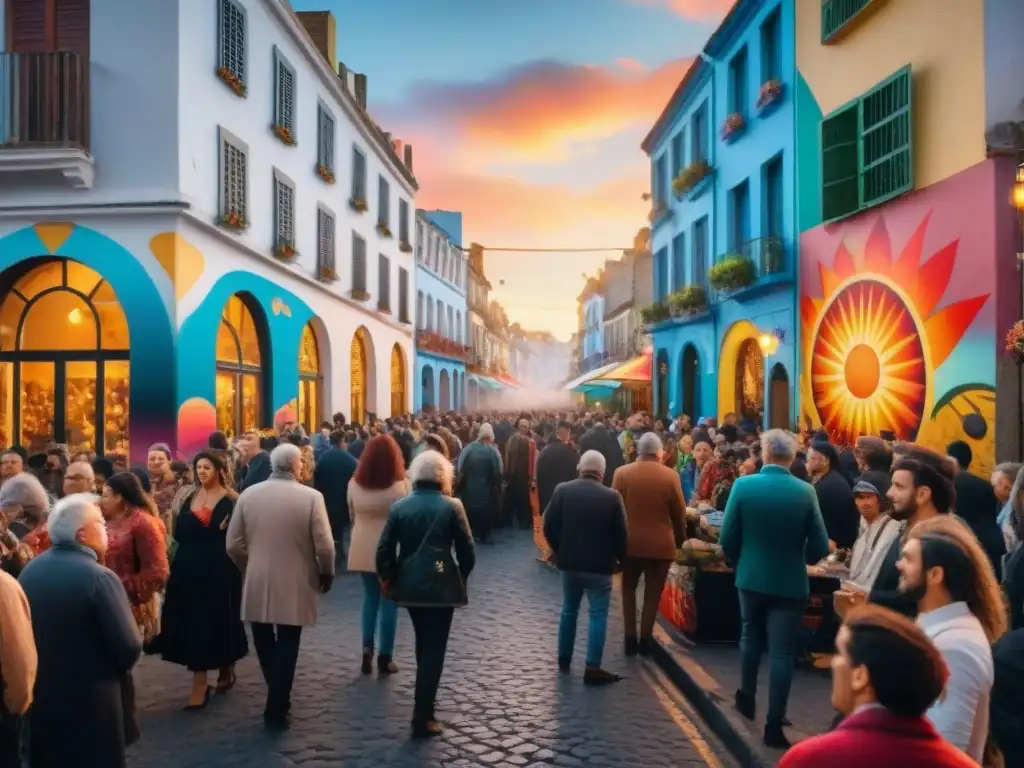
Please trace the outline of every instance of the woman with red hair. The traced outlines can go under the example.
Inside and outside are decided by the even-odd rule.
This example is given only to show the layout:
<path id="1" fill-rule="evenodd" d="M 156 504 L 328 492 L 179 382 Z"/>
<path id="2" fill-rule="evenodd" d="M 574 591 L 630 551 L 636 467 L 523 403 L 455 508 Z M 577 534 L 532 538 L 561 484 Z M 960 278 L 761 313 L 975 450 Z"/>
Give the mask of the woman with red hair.
<path id="1" fill-rule="evenodd" d="M 352 528 L 348 562 L 348 570 L 361 573 L 364 590 L 362 617 L 363 650 L 361 672 L 366 675 L 372 673 L 375 639 L 379 623 L 379 641 L 377 663 L 379 675 L 389 675 L 399 670 L 392 660 L 395 640 L 398 606 L 382 596 L 380 585 L 376 570 L 376 552 L 381 534 L 388 517 L 392 503 L 408 494 L 409 488 L 400 447 L 394 439 L 386 435 L 379 435 L 372 438 L 366 445 L 353 478 L 348 487 L 347 501 Z"/>

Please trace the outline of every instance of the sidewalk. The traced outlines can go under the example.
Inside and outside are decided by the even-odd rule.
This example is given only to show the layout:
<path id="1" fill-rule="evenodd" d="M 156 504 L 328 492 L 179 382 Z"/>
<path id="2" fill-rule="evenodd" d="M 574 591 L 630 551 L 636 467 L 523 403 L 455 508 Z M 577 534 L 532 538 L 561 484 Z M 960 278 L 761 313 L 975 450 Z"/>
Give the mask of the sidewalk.
<path id="1" fill-rule="evenodd" d="M 734 694 L 739 685 L 740 665 L 738 645 L 695 645 L 660 617 L 654 633 L 659 646 L 655 651 L 655 659 L 705 719 L 710 727 L 745 767 L 775 766 L 783 752 L 765 747 L 762 740 L 768 693 L 768 656 L 762 658 L 757 697 L 757 720 L 753 724 L 737 713 L 733 707 Z M 794 725 L 786 729 L 791 742 L 828 731 L 835 714 L 830 702 L 831 680 L 829 670 L 813 670 L 799 665 L 795 671 L 787 715 Z"/>

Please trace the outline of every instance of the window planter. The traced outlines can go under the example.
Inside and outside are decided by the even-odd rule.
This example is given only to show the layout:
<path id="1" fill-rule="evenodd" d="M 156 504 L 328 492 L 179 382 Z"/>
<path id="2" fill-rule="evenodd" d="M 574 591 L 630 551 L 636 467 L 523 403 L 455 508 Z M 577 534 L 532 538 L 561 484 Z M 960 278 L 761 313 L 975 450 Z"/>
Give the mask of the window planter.
<path id="1" fill-rule="evenodd" d="M 739 290 L 751 286 L 756 280 L 756 266 L 750 258 L 741 254 L 730 254 L 710 268 L 708 275 L 709 281 L 716 290 L 724 292 Z"/>
<path id="2" fill-rule="evenodd" d="M 221 66 L 216 70 L 216 74 L 236 95 L 242 98 L 247 98 L 247 87 L 237 75 L 227 67 Z"/>
<path id="3" fill-rule="evenodd" d="M 317 175 L 328 185 L 334 185 L 336 181 L 335 175 L 331 169 L 323 165 L 317 165 L 316 170 Z"/>
<path id="4" fill-rule="evenodd" d="M 775 110 L 782 101 L 784 93 L 784 86 L 779 80 L 771 79 L 762 84 L 756 104 L 759 117 L 765 117 Z"/>
<path id="5" fill-rule="evenodd" d="M 244 215 L 235 211 L 230 211 L 220 215 L 217 221 L 218 225 L 224 228 L 237 232 L 241 232 L 247 230 L 249 226 L 249 222 Z"/>
<path id="6" fill-rule="evenodd" d="M 382 237 L 388 238 L 392 237 L 392 233 L 390 229 L 386 223 L 382 222 L 378 222 L 376 226 L 376 230 L 378 234 Z"/>
<path id="7" fill-rule="evenodd" d="M 333 267 L 325 266 L 321 266 L 318 273 L 318 278 L 321 282 L 330 283 L 336 282 L 339 278 L 337 271 Z"/>
<path id="8" fill-rule="evenodd" d="M 727 143 L 732 143 L 740 138 L 746 130 L 747 124 L 744 116 L 738 113 L 731 113 L 726 119 L 721 130 L 721 139 Z"/>
<path id="9" fill-rule="evenodd" d="M 369 209 L 365 200 L 353 197 L 349 201 L 349 205 L 351 209 L 358 213 L 363 213 Z"/>
<path id="10" fill-rule="evenodd" d="M 711 166 L 705 160 L 698 160 L 685 167 L 672 182 L 672 188 L 678 199 L 682 199 L 698 188 L 704 180 L 710 177 L 712 172 Z"/>
<path id="11" fill-rule="evenodd" d="M 358 289 L 352 289 L 351 293 L 351 297 L 356 300 L 361 301 L 367 301 L 370 297 L 368 292 L 364 290 Z"/>
<path id="12" fill-rule="evenodd" d="M 413 249 L 412 245 L 408 241 L 404 239 L 400 241 L 399 248 L 400 251 L 406 253 L 412 253 Z"/>
<path id="13" fill-rule="evenodd" d="M 283 143 L 288 146 L 296 146 L 296 141 L 292 133 L 291 129 L 286 126 L 276 124 L 272 124 L 271 129 L 274 135 Z"/>
<path id="14" fill-rule="evenodd" d="M 273 254 L 278 260 L 289 263 L 293 262 L 297 259 L 298 255 L 297 251 L 292 243 L 284 241 L 280 241 L 275 246 L 273 250 Z"/>
<path id="15" fill-rule="evenodd" d="M 674 317 L 686 317 L 701 313 L 706 310 L 708 305 L 706 292 L 702 284 L 691 284 L 670 296 L 668 300 L 670 315 Z"/>
<path id="16" fill-rule="evenodd" d="M 382 303 L 378 303 L 377 309 L 381 313 L 391 315 L 391 310 L 389 304 Z"/>
<path id="17" fill-rule="evenodd" d="M 640 309 L 641 319 L 645 324 L 652 324 L 659 323 L 671 317 L 669 308 L 667 303 L 659 302 L 647 307 Z"/>

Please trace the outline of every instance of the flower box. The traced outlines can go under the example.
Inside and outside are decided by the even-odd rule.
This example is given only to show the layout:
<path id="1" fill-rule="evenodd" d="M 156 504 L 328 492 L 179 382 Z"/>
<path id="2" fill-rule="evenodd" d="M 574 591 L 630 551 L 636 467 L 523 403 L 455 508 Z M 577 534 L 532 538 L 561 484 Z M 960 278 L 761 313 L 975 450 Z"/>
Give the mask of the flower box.
<path id="1" fill-rule="evenodd" d="M 226 67 L 222 66 L 215 71 L 217 75 L 238 97 L 245 98 L 247 95 L 247 87 L 235 73 Z"/>
<path id="2" fill-rule="evenodd" d="M 390 229 L 386 223 L 382 222 L 378 222 L 376 226 L 376 230 L 378 234 L 382 237 L 388 238 L 392 237 L 392 233 Z"/>
<path id="3" fill-rule="evenodd" d="M 273 255 L 279 260 L 287 262 L 292 262 L 296 259 L 298 255 L 293 243 L 285 241 L 279 241 L 275 246 L 273 250 Z"/>
<path id="4" fill-rule="evenodd" d="M 784 86 L 779 80 L 771 79 L 762 84 L 756 104 L 759 116 L 763 117 L 769 114 L 781 103 L 784 91 Z"/>
<path id="5" fill-rule="evenodd" d="M 335 268 L 328 266 L 321 266 L 318 272 L 318 279 L 323 282 L 330 283 L 337 281 L 339 276 Z"/>
<path id="6" fill-rule="evenodd" d="M 289 146 L 296 146 L 296 141 L 292 133 L 291 129 L 285 126 L 277 124 L 272 124 L 271 129 L 274 135 L 283 143 Z"/>
<path id="7" fill-rule="evenodd" d="M 413 249 L 412 245 L 406 240 L 401 240 L 399 244 L 399 251 L 406 253 L 412 253 Z"/>
<path id="8" fill-rule="evenodd" d="M 244 214 L 234 211 L 228 211 L 220 215 L 217 222 L 219 226 L 236 231 L 243 231 L 249 228 L 249 223 Z"/>
<path id="9" fill-rule="evenodd" d="M 363 200 L 358 198 L 352 197 L 354 198 L 350 198 L 349 203 L 350 208 L 358 213 L 362 213 L 367 211 L 368 209 L 367 203 Z"/>
<path id="10" fill-rule="evenodd" d="M 668 302 L 670 314 L 674 317 L 685 317 L 700 313 L 707 309 L 707 295 L 703 284 L 691 284 L 670 296 Z"/>
<path id="11" fill-rule="evenodd" d="M 1005 339 L 1005 349 L 1018 365 L 1024 364 L 1024 320 L 1018 320 L 1009 330 Z"/>
<path id="12" fill-rule="evenodd" d="M 696 189 L 702 180 L 710 176 L 712 172 L 711 166 L 705 160 L 697 160 L 692 163 L 682 170 L 672 182 L 672 188 L 677 197 L 681 199 Z"/>
<path id="13" fill-rule="evenodd" d="M 351 292 L 351 297 L 356 300 L 361 301 L 367 301 L 370 297 L 369 293 L 365 290 L 353 288 Z"/>
<path id="14" fill-rule="evenodd" d="M 333 185 L 336 181 L 336 177 L 332 170 L 325 166 L 321 165 L 317 165 L 316 170 L 317 175 L 328 185 Z"/>
<path id="15" fill-rule="evenodd" d="M 658 323 L 668 319 L 671 315 L 667 304 L 659 302 L 647 307 L 640 309 L 641 316 L 641 320 L 646 324 Z"/>
<path id="16" fill-rule="evenodd" d="M 708 275 L 709 281 L 716 290 L 725 292 L 737 290 L 748 287 L 756 281 L 756 266 L 750 258 L 741 254 L 730 254 L 710 268 Z"/>
<path id="17" fill-rule="evenodd" d="M 727 116 L 721 131 L 721 138 L 727 143 L 731 143 L 737 140 L 745 131 L 747 125 L 744 116 L 738 113 L 733 113 Z"/>

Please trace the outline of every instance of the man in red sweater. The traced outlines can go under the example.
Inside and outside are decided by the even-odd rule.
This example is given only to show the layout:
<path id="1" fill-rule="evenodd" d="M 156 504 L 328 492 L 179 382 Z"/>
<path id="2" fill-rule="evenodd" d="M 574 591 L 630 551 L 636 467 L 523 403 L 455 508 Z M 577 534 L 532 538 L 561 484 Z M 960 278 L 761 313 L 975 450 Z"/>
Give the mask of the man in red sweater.
<path id="1" fill-rule="evenodd" d="M 943 691 L 948 675 L 942 656 L 920 628 L 907 618 L 880 606 L 867 605 L 851 610 L 836 639 L 837 653 L 832 662 L 833 680 L 832 705 L 846 717 L 836 730 L 798 743 L 783 756 L 778 768 L 904 768 L 913 764 L 933 768 L 968 768 L 977 765 L 965 753 L 943 740 L 924 714 Z"/>

